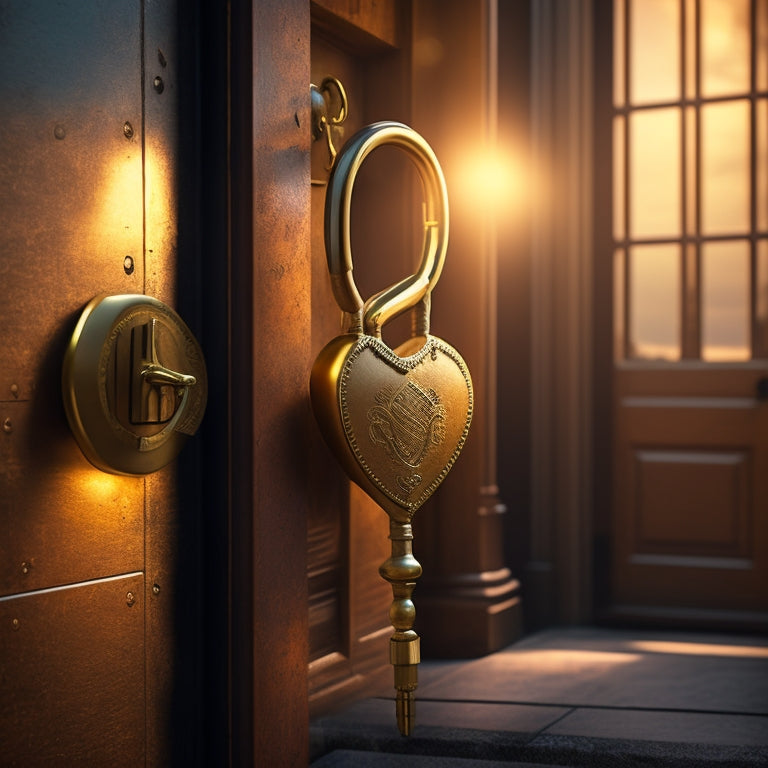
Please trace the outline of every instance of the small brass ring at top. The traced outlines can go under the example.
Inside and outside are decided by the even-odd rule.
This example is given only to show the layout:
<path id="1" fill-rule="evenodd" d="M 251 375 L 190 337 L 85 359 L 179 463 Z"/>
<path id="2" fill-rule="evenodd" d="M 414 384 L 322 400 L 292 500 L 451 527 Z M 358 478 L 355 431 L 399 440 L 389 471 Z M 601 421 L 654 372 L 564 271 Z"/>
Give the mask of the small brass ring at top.
<path id="1" fill-rule="evenodd" d="M 448 241 L 449 219 L 446 183 L 438 161 L 431 147 L 416 131 L 401 123 L 386 121 L 368 125 L 351 138 L 338 156 L 328 183 L 325 208 L 325 246 L 334 295 L 341 309 L 349 314 L 362 316 L 363 326 L 370 335 L 380 336 L 382 327 L 392 318 L 413 307 L 433 290 L 442 270 Z M 374 149 L 388 143 L 406 151 L 419 170 L 424 193 L 424 237 L 420 267 L 416 272 L 373 296 L 364 303 L 354 282 L 350 238 L 350 221 L 352 192 L 356 176 L 363 161 Z"/>
<path id="2" fill-rule="evenodd" d="M 348 111 L 348 104 L 346 92 L 341 82 L 336 77 L 330 76 L 326 76 L 322 81 L 319 89 L 321 93 L 325 92 L 330 93 L 331 85 L 337 91 L 340 103 L 338 115 L 334 117 L 332 116 L 327 120 L 333 125 L 339 125 L 345 121 Z"/>

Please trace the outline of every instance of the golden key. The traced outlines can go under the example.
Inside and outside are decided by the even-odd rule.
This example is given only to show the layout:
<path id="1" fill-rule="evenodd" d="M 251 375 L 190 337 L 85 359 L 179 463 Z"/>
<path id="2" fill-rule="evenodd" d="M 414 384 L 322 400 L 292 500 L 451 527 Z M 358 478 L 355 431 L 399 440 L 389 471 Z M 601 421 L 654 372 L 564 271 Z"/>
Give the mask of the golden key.
<path id="1" fill-rule="evenodd" d="M 325 209 L 325 244 L 334 295 L 344 314 L 344 333 L 330 341 L 319 354 L 312 369 L 310 387 L 313 409 L 326 441 L 349 476 L 386 511 L 390 519 L 391 556 L 380 566 L 380 575 L 392 585 L 390 660 L 394 668 L 398 728 L 403 735 L 411 734 L 415 720 L 414 693 L 417 687 L 417 666 L 420 660 L 419 637 L 413 628 L 416 613 L 411 597 L 422 569 L 412 552 L 412 518 L 417 509 L 432 495 L 452 467 L 466 441 L 473 409 L 473 389 L 467 365 L 455 349 L 429 332 L 430 296 L 443 268 L 448 238 L 448 205 L 445 181 L 434 151 L 419 134 L 401 123 L 381 122 L 367 126 L 350 139 L 338 156 L 328 184 Z M 421 262 L 416 272 L 363 302 L 354 282 L 350 242 L 351 197 L 357 172 L 368 154 L 385 143 L 404 149 L 418 169 L 424 192 L 424 236 Z M 381 339 L 381 330 L 388 321 L 411 308 L 414 313 L 413 336 L 392 351 Z"/>

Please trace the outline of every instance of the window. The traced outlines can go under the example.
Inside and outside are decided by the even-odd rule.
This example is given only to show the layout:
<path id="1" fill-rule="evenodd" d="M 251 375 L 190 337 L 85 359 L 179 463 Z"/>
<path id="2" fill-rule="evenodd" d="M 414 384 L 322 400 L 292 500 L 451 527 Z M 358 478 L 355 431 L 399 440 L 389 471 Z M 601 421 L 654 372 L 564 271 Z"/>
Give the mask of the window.
<path id="1" fill-rule="evenodd" d="M 613 123 L 613 218 L 616 357 L 621 360 L 735 362 L 768 357 L 768 0 L 614 0 Z"/>

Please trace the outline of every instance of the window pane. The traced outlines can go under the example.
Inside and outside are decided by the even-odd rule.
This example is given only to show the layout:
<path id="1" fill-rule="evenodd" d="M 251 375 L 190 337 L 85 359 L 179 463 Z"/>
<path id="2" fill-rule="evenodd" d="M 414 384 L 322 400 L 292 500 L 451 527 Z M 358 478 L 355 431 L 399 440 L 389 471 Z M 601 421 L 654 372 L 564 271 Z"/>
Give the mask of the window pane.
<path id="1" fill-rule="evenodd" d="M 680 96 L 680 0 L 630 0 L 630 99 L 633 104 L 643 104 L 678 100 Z"/>
<path id="2" fill-rule="evenodd" d="M 660 245 L 638 246 L 630 249 L 629 281 L 630 327 L 629 349 L 631 357 L 647 359 L 676 360 L 680 359 L 680 318 L 681 276 L 680 249 L 679 245 Z"/>
<path id="3" fill-rule="evenodd" d="M 697 57 L 696 38 L 696 17 L 697 5 L 696 0 L 685 0 L 685 97 L 689 99 L 695 99 L 697 94 L 696 77 L 696 61 Z"/>
<path id="4" fill-rule="evenodd" d="M 702 247 L 702 359 L 709 361 L 735 361 L 749 359 L 751 355 L 750 344 L 750 270 L 749 243 L 745 241 L 707 242 Z"/>
<path id="5" fill-rule="evenodd" d="M 758 240 L 757 245 L 756 298 L 756 336 L 755 353 L 757 357 L 768 358 L 768 240 Z"/>
<path id="6" fill-rule="evenodd" d="M 695 107 L 685 107 L 685 199 L 686 221 L 686 234 L 695 235 L 698 227 L 697 214 L 697 142 L 696 138 L 697 120 L 697 112 Z"/>
<path id="7" fill-rule="evenodd" d="M 749 103 L 746 99 L 705 105 L 701 108 L 702 163 L 701 190 L 702 232 L 706 234 L 718 234 L 741 233 L 748 231 L 750 224 L 750 132 Z"/>
<path id="8" fill-rule="evenodd" d="M 684 273 L 683 277 L 684 283 L 682 343 L 682 357 L 690 359 L 700 359 L 700 344 L 699 275 L 700 271 L 699 267 L 698 248 L 696 244 L 690 243 L 684 246 Z"/>
<path id="9" fill-rule="evenodd" d="M 614 360 L 622 360 L 625 356 L 625 252 L 621 248 L 614 252 L 613 290 L 614 298 L 613 312 L 614 320 Z"/>
<path id="10" fill-rule="evenodd" d="M 763 91 L 768 90 L 768 0 L 758 0 L 756 8 L 756 40 L 757 44 L 756 48 L 756 86 L 758 91 Z"/>
<path id="11" fill-rule="evenodd" d="M 681 233 L 681 110 L 677 108 L 665 108 L 634 112 L 629 116 L 630 164 L 630 230 L 633 238 L 679 237 Z"/>
<path id="12" fill-rule="evenodd" d="M 625 119 L 621 117 L 615 117 L 613 127 L 613 222 L 614 238 L 619 241 L 625 239 Z"/>
<path id="13" fill-rule="evenodd" d="M 756 177 L 756 227 L 758 231 L 768 231 L 768 99 L 759 99 L 755 101 L 756 119 L 756 161 L 755 165 Z"/>
<path id="14" fill-rule="evenodd" d="M 614 25 L 613 40 L 614 46 L 613 81 L 614 105 L 618 107 L 623 106 L 625 102 L 625 31 L 624 14 L 625 0 L 614 0 Z"/>
<path id="15" fill-rule="evenodd" d="M 750 15 L 749 0 L 702 0 L 700 5 L 701 21 L 701 91 L 703 96 L 707 97 L 745 93 L 750 90 Z"/>

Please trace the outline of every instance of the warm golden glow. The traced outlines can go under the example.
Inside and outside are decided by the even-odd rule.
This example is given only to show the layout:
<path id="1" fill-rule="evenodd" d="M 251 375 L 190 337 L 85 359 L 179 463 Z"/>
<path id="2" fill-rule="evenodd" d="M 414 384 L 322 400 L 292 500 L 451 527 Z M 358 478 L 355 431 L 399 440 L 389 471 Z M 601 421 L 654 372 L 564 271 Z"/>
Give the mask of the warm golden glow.
<path id="1" fill-rule="evenodd" d="M 649 653 L 671 654 L 695 656 L 707 656 L 753 658 L 768 658 L 768 647 L 760 647 L 752 645 L 745 646 L 730 644 L 667 641 L 638 640 L 629 642 L 628 646 L 631 650 Z"/>
<path id="2" fill-rule="evenodd" d="M 124 484 L 128 482 L 136 482 L 136 479 L 127 479 L 117 475 L 106 473 L 95 468 L 90 467 L 79 471 L 72 471 L 73 478 L 77 486 L 95 505 L 112 504 L 119 498 L 122 493 Z"/>
<path id="3" fill-rule="evenodd" d="M 607 651 L 568 649 L 515 649 L 514 656 L 523 661 L 528 668 L 535 669 L 538 681 L 544 681 L 549 677 L 561 678 L 566 675 L 578 673 L 582 682 L 601 677 L 615 668 L 642 661 L 643 657 L 641 653 L 629 653 L 623 650 Z"/>
<path id="4" fill-rule="evenodd" d="M 701 0 L 700 6 L 701 18 L 701 83 L 702 95 L 707 97 L 729 95 L 747 92 L 750 86 L 750 31 L 749 26 L 750 4 L 749 0 Z"/>
<path id="5" fill-rule="evenodd" d="M 613 224 L 614 238 L 619 241 L 625 239 L 626 235 L 625 206 L 625 144 L 626 120 L 624 116 L 616 116 L 613 122 L 613 151 L 614 155 L 613 164 Z"/>
<path id="6" fill-rule="evenodd" d="M 681 158 L 681 110 L 676 107 L 632 112 L 629 118 L 630 151 L 629 156 L 629 217 L 630 235 L 635 238 L 679 237 L 681 233 L 682 165 Z"/>
<path id="7" fill-rule="evenodd" d="M 63 520 L 76 515 L 78 524 L 92 526 L 106 536 L 125 533 L 143 524 L 143 515 L 134 511 L 143 507 L 144 479 L 140 477 L 131 477 L 106 473 L 89 464 L 81 455 L 73 462 L 66 465 L 63 471 L 50 474 L 38 488 L 43 499 L 56 498 L 60 500 L 59 513 Z M 87 505 L 81 502 L 87 498 Z"/>
<path id="8" fill-rule="evenodd" d="M 130 254 L 135 260 L 142 255 L 135 252 L 136 236 L 142 231 L 143 197 L 142 159 L 140 145 L 136 144 L 114 157 L 110 163 L 104 167 L 96 197 L 97 204 L 90 230 L 94 238 L 99 238 L 102 243 L 105 233 L 109 233 L 109 241 L 118 254 Z"/>
<path id="9" fill-rule="evenodd" d="M 701 229 L 704 234 L 719 234 L 742 233 L 748 231 L 750 223 L 750 105 L 746 99 L 704 105 L 701 110 Z"/>
<path id="10" fill-rule="evenodd" d="M 631 0 L 629 17 L 630 23 L 630 100 L 632 104 L 644 104 L 678 100 L 680 95 L 680 0 Z"/>
<path id="11" fill-rule="evenodd" d="M 166 233 L 170 222 L 175 222 L 175 211 L 173 207 L 173 192 L 172 185 L 174 161 L 173 157 L 169 155 L 167 148 L 157 143 L 148 142 L 145 151 L 144 175 L 145 195 L 145 203 L 147 211 L 147 227 L 153 226 L 160 233 Z M 148 248 L 152 240 L 148 231 Z"/>
<path id="12" fill-rule="evenodd" d="M 748 360 L 751 356 L 749 313 L 750 257 L 748 240 L 705 243 L 702 247 L 702 288 L 701 293 L 702 311 L 702 358 L 712 362 Z"/>
<path id="13" fill-rule="evenodd" d="M 768 231 L 768 99 L 757 99 L 755 106 L 756 157 L 754 162 L 756 174 L 755 188 L 756 200 L 756 228 L 760 231 Z"/>
<path id="14" fill-rule="evenodd" d="M 173 204 L 173 164 L 166 147 L 158 143 L 146 142 L 143 170 L 141 145 L 135 138 L 123 151 L 115 155 L 104 167 L 95 196 L 96 203 L 90 227 L 93 239 L 102 241 L 105 233 L 109 233 L 109 242 L 117 262 L 121 263 L 122 257 L 129 255 L 137 266 L 137 275 L 143 276 L 143 270 L 138 268 L 144 255 L 136 249 L 137 235 L 141 243 L 143 221 L 146 221 L 145 241 L 147 252 L 157 254 L 162 258 L 169 257 L 176 244 L 176 222 Z M 137 292 L 142 292 L 146 286 L 138 285 L 132 287 Z"/>
<path id="15" fill-rule="evenodd" d="M 451 199 L 452 207 L 461 206 L 479 216 L 506 216 L 516 213 L 523 200 L 523 194 L 530 182 L 519 160 L 510 152 L 500 149 L 481 149 L 468 150 L 455 165 L 456 170 L 449 182 L 451 186 Z"/>
<path id="16" fill-rule="evenodd" d="M 630 290 L 629 344 L 631 357 L 658 360 L 678 360 L 681 354 L 680 343 L 680 247 L 674 244 L 668 245 L 650 245 L 631 248 L 628 275 Z"/>

